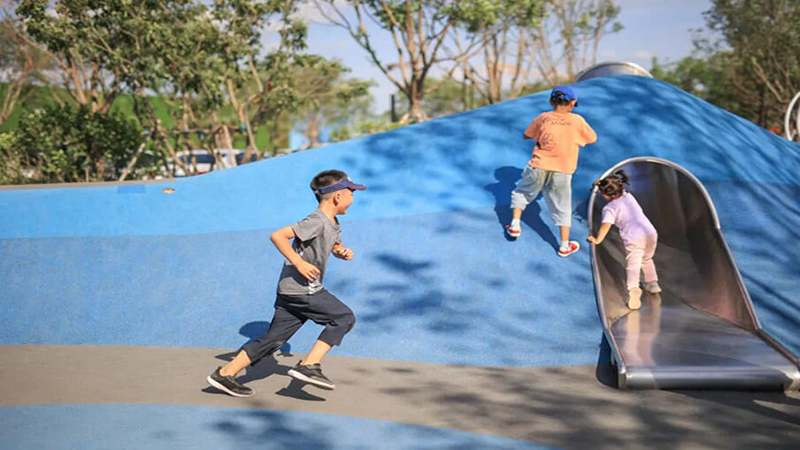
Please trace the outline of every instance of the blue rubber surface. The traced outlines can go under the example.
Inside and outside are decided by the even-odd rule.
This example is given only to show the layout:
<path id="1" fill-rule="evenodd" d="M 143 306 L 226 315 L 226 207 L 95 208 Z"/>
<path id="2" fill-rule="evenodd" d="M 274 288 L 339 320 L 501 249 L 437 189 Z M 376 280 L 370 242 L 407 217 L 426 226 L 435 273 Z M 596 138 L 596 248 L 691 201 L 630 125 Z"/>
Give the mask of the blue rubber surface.
<path id="1" fill-rule="evenodd" d="M 494 210 L 474 210 L 455 213 L 405 217 L 389 221 L 367 220 L 343 224 L 345 242 L 357 251 L 354 261 L 331 260 L 324 284 L 356 312 L 357 325 L 333 354 L 402 360 L 479 365 L 541 365 L 586 364 L 596 360 L 598 339 L 602 331 L 596 316 L 586 250 L 564 260 L 555 254 L 555 238 L 539 216 L 535 218 L 548 240 L 529 228 L 518 242 L 507 242 Z M 5 294 L 8 306 L 0 312 L 0 318 L 8 325 L 0 330 L 0 342 L 7 344 L 104 344 L 199 347 L 237 347 L 266 330 L 271 317 L 275 287 L 282 259 L 262 231 L 173 237 L 60 238 L 0 241 L 3 252 L 21 263 L 1 275 L 8 280 L 24 280 L 30 272 L 43 275 L 34 284 L 11 283 Z M 294 350 L 305 352 L 322 328 L 308 322 L 290 342 Z M 47 258 L 23 261 L 29 254 L 48 254 Z M 36 298 L 36 303 L 10 301 L 21 297 Z M 524 344 L 526 351 L 507 351 Z"/>
<path id="2" fill-rule="evenodd" d="M 800 147 L 660 81 L 636 77 L 596 78 L 577 85 L 581 106 L 577 109 L 598 132 L 599 142 L 582 150 L 579 167 L 573 179 L 574 236 L 585 248 L 565 260 L 555 255 L 555 230 L 541 198 L 525 212 L 522 238 L 512 243 L 504 238 L 501 226 L 509 221 L 508 198 L 532 147 L 521 132 L 535 115 L 549 107 L 544 93 L 357 140 L 165 184 L 75 189 L 0 191 L 0 344 L 99 344 L 237 347 L 267 328 L 282 258 L 267 240 L 267 231 L 295 222 L 317 207 L 307 183 L 317 171 L 334 167 L 347 171 L 355 181 L 369 185 L 342 219 L 344 241 L 357 252 L 354 262 L 332 261 L 324 284 L 355 310 L 358 323 L 334 354 L 430 362 L 512 366 L 592 364 L 597 361 L 601 330 L 596 311 L 583 221 L 590 184 L 607 168 L 628 157 L 650 155 L 672 160 L 694 173 L 707 188 L 717 208 L 726 237 L 766 330 L 800 355 L 800 250 L 797 227 L 800 219 Z M 309 323 L 290 343 L 301 353 L 310 346 L 320 329 Z M 165 185 L 177 189 L 171 196 L 160 191 Z"/>
<path id="3" fill-rule="evenodd" d="M 367 448 L 398 449 L 416 448 L 447 449 L 542 449 L 551 448 L 531 442 L 453 430 L 321 414 L 265 410 L 222 408 L 192 406 L 72 404 L 74 405 L 0 406 L 0 429 L 3 437 L 2 448 L 8 450 L 53 449 L 173 449 L 177 448 L 230 449 L 363 449 Z"/>
<path id="4" fill-rule="evenodd" d="M 170 235 L 277 228 L 298 219 L 317 207 L 307 185 L 315 173 L 335 166 L 347 171 L 355 181 L 367 184 L 371 188 L 350 215 L 351 220 L 397 217 L 495 205 L 495 198 L 483 187 L 494 182 L 495 171 L 506 166 L 522 168 L 533 145 L 522 139 L 522 131 L 535 116 L 549 108 L 547 91 L 527 97 L 351 141 L 169 183 L 132 186 L 0 192 L 0 238 L 71 236 Z M 800 179 L 800 147 L 661 81 L 639 77 L 624 76 L 608 78 L 595 78 L 576 85 L 581 105 L 576 110 L 597 130 L 599 141 L 583 150 L 573 184 L 581 198 L 595 176 L 622 159 L 650 155 L 672 160 L 694 173 L 701 181 L 732 180 L 797 184 Z M 160 192 L 166 185 L 177 189 L 171 196 Z"/>

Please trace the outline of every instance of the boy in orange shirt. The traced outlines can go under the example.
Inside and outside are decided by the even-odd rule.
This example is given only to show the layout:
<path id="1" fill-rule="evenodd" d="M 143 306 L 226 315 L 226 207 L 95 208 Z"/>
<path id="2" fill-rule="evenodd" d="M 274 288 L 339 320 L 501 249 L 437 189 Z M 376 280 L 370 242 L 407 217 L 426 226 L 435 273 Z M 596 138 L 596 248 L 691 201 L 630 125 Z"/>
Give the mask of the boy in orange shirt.
<path id="1" fill-rule="evenodd" d="M 536 140 L 531 159 L 524 170 L 521 178 L 511 196 L 512 222 L 506 227 L 509 237 L 516 238 L 521 234 L 520 219 L 523 210 L 542 192 L 554 222 L 559 227 L 561 242 L 557 255 L 564 257 L 576 252 L 579 248 L 578 241 L 568 241 L 571 224 L 571 177 L 577 167 L 579 147 L 596 142 L 597 136 L 595 132 L 581 116 L 571 112 L 577 105 L 577 95 L 571 86 L 557 86 L 551 91 L 550 100 L 553 111 L 545 112 L 536 117 L 529 125 L 524 133 L 524 138 Z"/>

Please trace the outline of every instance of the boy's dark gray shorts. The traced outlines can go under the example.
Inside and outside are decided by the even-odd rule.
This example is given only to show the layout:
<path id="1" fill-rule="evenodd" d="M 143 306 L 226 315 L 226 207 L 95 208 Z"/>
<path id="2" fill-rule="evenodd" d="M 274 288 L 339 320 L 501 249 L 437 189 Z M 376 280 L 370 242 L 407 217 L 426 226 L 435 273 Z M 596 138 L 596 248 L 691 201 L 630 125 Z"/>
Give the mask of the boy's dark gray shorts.
<path id="1" fill-rule="evenodd" d="M 281 348 L 286 341 L 309 319 L 316 323 L 325 327 L 318 339 L 332 346 L 339 345 L 345 334 L 351 330 L 355 324 L 355 318 L 351 309 L 328 291 L 324 289 L 314 294 L 308 295 L 287 295 L 277 294 L 275 305 L 275 312 L 269 330 L 259 338 L 245 345 L 243 349 L 253 363 Z"/>

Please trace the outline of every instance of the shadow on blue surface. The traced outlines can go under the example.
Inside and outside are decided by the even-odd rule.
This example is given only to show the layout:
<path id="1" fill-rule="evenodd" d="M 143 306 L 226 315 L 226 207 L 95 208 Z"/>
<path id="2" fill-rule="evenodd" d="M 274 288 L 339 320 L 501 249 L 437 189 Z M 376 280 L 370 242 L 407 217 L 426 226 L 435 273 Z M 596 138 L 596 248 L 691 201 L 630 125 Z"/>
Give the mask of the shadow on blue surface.
<path id="1" fill-rule="evenodd" d="M 403 448 L 516 449 L 520 448 L 543 449 L 548 447 L 525 441 L 453 430 L 323 414 L 279 411 L 191 406 L 142 405 L 49 405 L 0 407 L 0 421 L 3 425 L 3 448 L 8 450 L 41 448 L 54 449 L 102 449 L 113 447 L 132 449 L 217 448 L 288 448 L 311 449 L 380 448 Z"/>
<path id="2" fill-rule="evenodd" d="M 522 174 L 522 169 L 514 167 L 504 166 L 493 171 L 498 182 L 485 186 L 486 190 L 492 193 L 495 199 L 495 211 L 499 225 L 499 230 L 507 241 L 515 241 L 505 233 L 505 228 L 511 221 L 512 216 L 510 206 L 510 200 L 511 194 Z M 552 222 L 545 223 L 540 216 L 542 211 L 538 201 L 543 196 L 539 195 L 536 202 L 532 202 L 523 212 L 521 221 L 536 232 L 544 241 L 548 243 L 557 251 L 559 244 L 553 230 L 555 226 Z"/>

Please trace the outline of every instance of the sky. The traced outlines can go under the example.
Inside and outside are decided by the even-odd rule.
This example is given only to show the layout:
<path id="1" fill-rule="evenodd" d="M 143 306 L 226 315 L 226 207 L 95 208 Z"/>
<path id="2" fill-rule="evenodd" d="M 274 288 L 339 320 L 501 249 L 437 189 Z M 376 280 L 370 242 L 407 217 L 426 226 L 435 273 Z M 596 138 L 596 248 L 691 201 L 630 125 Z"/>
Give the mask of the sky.
<path id="1" fill-rule="evenodd" d="M 598 53 L 598 61 L 628 61 L 638 64 L 646 69 L 650 69 L 652 56 L 658 57 L 660 63 L 675 61 L 690 55 L 693 49 L 691 29 L 704 27 L 703 12 L 711 7 L 711 0 L 616 0 L 616 4 L 622 8 L 618 20 L 624 27 L 621 32 L 603 37 Z M 306 5 L 301 8 L 301 14 L 309 23 L 308 52 L 340 60 L 352 70 L 351 75 L 364 79 L 371 79 L 377 83 L 370 91 L 373 97 L 374 112 L 383 112 L 389 108 L 391 93 L 397 91 L 395 87 L 368 59 L 368 55 L 345 30 L 329 24 L 313 5 Z M 375 29 L 372 39 L 381 52 L 389 57 L 394 48 L 391 36 L 387 33 Z"/>

